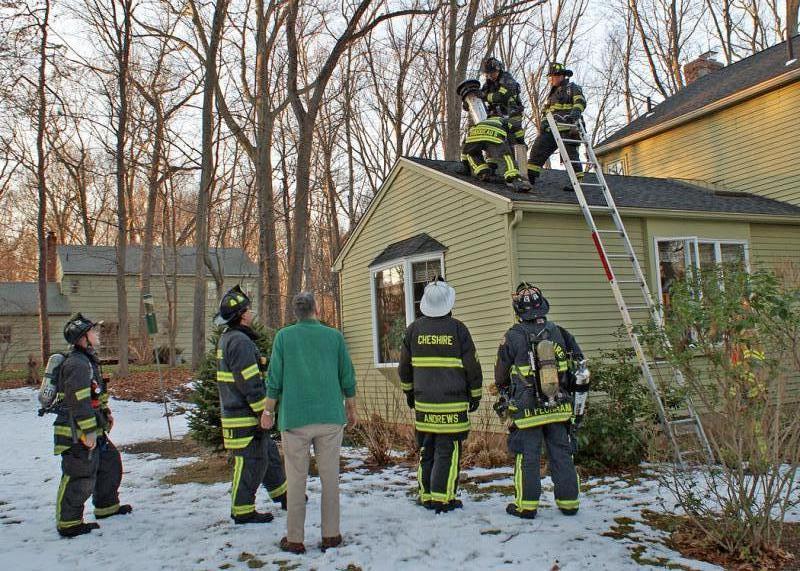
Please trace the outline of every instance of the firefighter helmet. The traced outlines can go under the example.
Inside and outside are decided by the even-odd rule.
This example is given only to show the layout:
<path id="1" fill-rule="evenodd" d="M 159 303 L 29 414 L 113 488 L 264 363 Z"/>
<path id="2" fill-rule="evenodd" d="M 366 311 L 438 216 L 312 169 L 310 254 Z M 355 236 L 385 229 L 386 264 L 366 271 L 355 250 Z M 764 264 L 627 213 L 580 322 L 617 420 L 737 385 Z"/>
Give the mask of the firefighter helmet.
<path id="1" fill-rule="evenodd" d="M 483 62 L 481 68 L 482 72 L 486 74 L 494 72 L 502 73 L 504 69 L 503 63 L 498 59 L 494 57 L 487 57 Z"/>
<path id="2" fill-rule="evenodd" d="M 214 324 L 218 326 L 228 324 L 234 319 L 244 314 L 251 306 L 251 300 L 243 291 L 238 284 L 225 293 L 220 302 L 219 310 L 214 319 Z"/>
<path id="3" fill-rule="evenodd" d="M 446 315 L 451 312 L 455 302 L 456 294 L 455 290 L 442 278 L 438 276 L 435 279 L 426 285 L 420 304 L 420 309 L 423 314 L 428 317 L 441 317 Z"/>
<path id="4" fill-rule="evenodd" d="M 517 287 L 515 294 L 512 295 L 512 303 L 516 314 L 523 320 L 532 320 L 536 318 L 545 316 L 549 311 L 549 303 L 538 287 L 534 286 L 528 282 L 522 282 Z"/>
<path id="5" fill-rule="evenodd" d="M 94 327 L 101 324 L 102 321 L 95 322 L 85 317 L 81 313 L 77 313 L 68 320 L 64 327 L 63 334 L 65 339 L 69 344 L 73 345 L 90 330 Z"/>
<path id="6" fill-rule="evenodd" d="M 573 74 L 572 70 L 566 68 L 564 64 L 556 62 L 551 62 L 548 71 L 548 76 L 560 75 L 567 77 L 571 77 Z"/>

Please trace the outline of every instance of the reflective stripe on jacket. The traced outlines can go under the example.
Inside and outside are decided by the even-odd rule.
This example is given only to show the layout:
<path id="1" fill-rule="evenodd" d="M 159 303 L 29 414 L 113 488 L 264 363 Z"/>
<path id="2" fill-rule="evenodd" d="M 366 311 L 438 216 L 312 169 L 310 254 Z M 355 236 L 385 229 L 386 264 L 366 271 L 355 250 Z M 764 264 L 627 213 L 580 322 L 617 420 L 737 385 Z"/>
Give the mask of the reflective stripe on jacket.
<path id="1" fill-rule="evenodd" d="M 518 83 L 509 72 L 505 71 L 500 74 L 497 81 L 487 79 L 481 88 L 483 94 L 485 99 L 490 106 L 496 106 L 504 116 L 509 117 L 521 116 L 524 110 L 520 94 L 520 87 Z"/>
<path id="2" fill-rule="evenodd" d="M 220 397 L 223 440 L 225 448 L 229 450 L 240 450 L 246 447 L 260 429 L 259 418 L 266 405 L 266 386 L 263 374 L 259 366 L 261 355 L 255 343 L 248 333 L 248 329 L 238 326 L 226 328 L 220 339 L 217 351 L 218 366 L 216 379 Z"/>
<path id="3" fill-rule="evenodd" d="M 421 317 L 408 326 L 404 336 L 398 370 L 404 392 L 414 394 L 416 416 L 415 425 L 417 430 L 424 432 L 453 434 L 468 431 L 470 427 L 467 413 L 470 399 L 482 397 L 482 371 L 476 355 L 475 347 L 468 329 L 462 322 L 449 316 L 435 318 Z"/>
<path id="4" fill-rule="evenodd" d="M 566 81 L 557 86 L 552 87 L 548 95 L 543 113 L 545 116 L 548 112 L 552 112 L 557 122 L 562 123 L 575 123 L 575 111 L 579 114 L 585 110 L 586 102 L 582 89 L 578 84 Z M 544 130 L 549 130 L 549 124 L 544 119 L 542 126 Z M 560 126 L 558 131 L 569 130 L 570 126 Z"/>

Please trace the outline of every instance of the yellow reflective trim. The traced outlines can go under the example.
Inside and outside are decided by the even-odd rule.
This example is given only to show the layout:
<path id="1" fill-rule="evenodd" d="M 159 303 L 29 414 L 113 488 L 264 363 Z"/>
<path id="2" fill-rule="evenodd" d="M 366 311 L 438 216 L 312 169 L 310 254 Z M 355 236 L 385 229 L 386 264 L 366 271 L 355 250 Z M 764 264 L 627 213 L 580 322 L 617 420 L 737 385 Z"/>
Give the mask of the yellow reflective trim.
<path id="1" fill-rule="evenodd" d="M 285 480 L 281 485 L 276 488 L 272 490 L 268 490 L 268 494 L 270 499 L 274 499 L 280 496 L 285 493 L 286 493 L 287 489 L 287 483 Z"/>
<path id="2" fill-rule="evenodd" d="M 539 505 L 539 501 L 531 500 L 521 500 L 517 504 L 518 511 L 530 511 L 537 510 Z"/>
<path id="3" fill-rule="evenodd" d="M 470 421 L 456 424 L 449 424 L 445 425 L 441 424 L 431 424 L 417 421 L 415 423 L 415 427 L 418 431 L 442 434 L 456 433 L 466 431 L 470 429 Z"/>
<path id="4" fill-rule="evenodd" d="M 523 491 L 522 482 L 522 469 L 521 465 L 522 459 L 522 454 L 517 454 L 516 458 L 514 474 L 515 496 L 515 504 L 519 507 L 522 502 Z"/>
<path id="5" fill-rule="evenodd" d="M 500 94 L 504 94 L 508 92 L 508 89 L 502 86 L 500 86 L 498 90 L 498 91 Z"/>
<path id="6" fill-rule="evenodd" d="M 80 420 L 77 423 L 80 428 L 84 431 L 87 431 L 97 427 L 97 423 L 96 418 L 92 417 L 92 418 Z"/>
<path id="7" fill-rule="evenodd" d="M 216 352 L 216 358 L 219 359 L 223 359 L 223 353 L 221 349 L 217 349 Z"/>
<path id="8" fill-rule="evenodd" d="M 448 502 L 455 499 L 456 484 L 459 471 L 459 442 L 453 442 L 454 448 L 451 458 L 451 461 L 446 490 Z"/>
<path id="9" fill-rule="evenodd" d="M 232 515 L 237 516 L 246 515 L 255 511 L 255 504 L 249 504 L 251 505 L 232 506 Z"/>
<path id="10" fill-rule="evenodd" d="M 55 427 L 54 425 L 54 434 L 59 436 L 72 437 L 72 430 L 68 427 L 56 425 Z"/>
<path id="11" fill-rule="evenodd" d="M 441 412 L 446 413 L 454 413 L 468 411 L 468 402 L 442 403 L 429 403 L 416 401 L 415 406 L 416 410 L 420 412 L 424 412 L 437 413 Z"/>
<path id="12" fill-rule="evenodd" d="M 265 397 L 260 400 L 253 403 L 249 403 L 251 408 L 254 412 L 259 413 L 264 411 L 266 406 L 266 397 Z"/>
<path id="13" fill-rule="evenodd" d="M 83 400 L 89 398 L 91 394 L 91 389 L 90 387 L 86 387 L 75 392 L 75 396 L 76 400 Z"/>
<path id="14" fill-rule="evenodd" d="M 515 425 L 519 428 L 529 428 L 551 423 L 561 422 L 565 422 L 570 420 L 572 416 L 572 411 L 568 412 L 561 412 L 527 417 L 518 419 L 514 421 Z"/>
<path id="15" fill-rule="evenodd" d="M 430 495 L 432 500 L 438 502 L 442 503 L 446 503 L 450 500 L 447 498 L 449 498 L 447 493 L 433 492 Z"/>
<path id="16" fill-rule="evenodd" d="M 231 438 L 223 438 L 223 443 L 225 448 L 231 450 L 242 449 L 246 447 L 250 442 L 253 438 L 251 435 L 246 437 L 238 438 L 235 439 Z"/>
<path id="17" fill-rule="evenodd" d="M 463 368 L 463 363 L 460 358 L 438 357 L 412 357 L 412 366 L 421 367 L 457 368 Z"/>
<path id="18" fill-rule="evenodd" d="M 563 500 L 555 499 L 556 503 L 559 508 L 564 509 L 577 509 L 579 506 L 579 499 L 573 500 Z"/>
<path id="19" fill-rule="evenodd" d="M 512 365 L 511 372 L 512 376 L 514 374 L 522 376 L 530 376 L 532 369 L 530 365 Z"/>
<path id="20" fill-rule="evenodd" d="M 259 424 L 259 422 L 257 418 L 250 416 L 246 417 L 231 417 L 227 418 L 223 417 L 221 418 L 222 428 L 240 428 L 244 427 L 255 426 Z"/>
<path id="21" fill-rule="evenodd" d="M 431 494 L 426 491 L 424 487 L 423 481 L 422 470 L 422 458 L 425 447 L 421 447 L 419 454 L 419 460 L 417 474 L 419 493 L 421 501 L 425 502 L 431 500 Z"/>
<path id="22" fill-rule="evenodd" d="M 230 382 L 230 383 L 234 382 L 234 377 L 232 372 L 222 371 L 217 371 L 216 378 L 217 382 Z"/>
<path id="23" fill-rule="evenodd" d="M 61 528 L 62 523 L 68 526 L 67 524 L 71 524 L 73 522 L 61 522 L 61 506 L 63 499 L 69 480 L 69 475 L 62 475 L 61 481 L 57 492 L 56 513 L 55 515 L 57 526 Z M 80 523 L 80 520 L 77 522 Z"/>
<path id="24" fill-rule="evenodd" d="M 241 477 L 244 460 L 242 456 L 234 456 L 234 467 L 231 491 L 231 507 L 232 513 L 235 513 L 236 507 L 235 501 Z"/>
<path id="25" fill-rule="evenodd" d="M 71 446 L 65 445 L 56 445 L 54 449 L 54 455 L 58 455 L 71 448 Z"/>
<path id="26" fill-rule="evenodd" d="M 405 391 L 409 391 L 413 389 L 413 383 L 401 382 L 400 385 L 402 390 Z"/>
<path id="27" fill-rule="evenodd" d="M 110 506 L 102 508 L 95 508 L 94 511 L 95 516 L 103 516 L 110 515 L 114 514 L 119 511 L 120 505 L 119 503 Z"/>
<path id="28" fill-rule="evenodd" d="M 257 363 L 247 367 L 241 371 L 241 374 L 244 379 L 247 380 L 256 376 L 259 374 L 259 369 Z"/>
<path id="29" fill-rule="evenodd" d="M 476 389 L 472 389 L 470 392 L 471 397 L 476 398 L 478 398 L 482 396 L 482 388 L 478 388 Z"/>
<path id="30" fill-rule="evenodd" d="M 558 372 L 566 372 L 568 369 L 568 363 L 565 361 L 561 361 L 559 362 L 558 363 Z"/>

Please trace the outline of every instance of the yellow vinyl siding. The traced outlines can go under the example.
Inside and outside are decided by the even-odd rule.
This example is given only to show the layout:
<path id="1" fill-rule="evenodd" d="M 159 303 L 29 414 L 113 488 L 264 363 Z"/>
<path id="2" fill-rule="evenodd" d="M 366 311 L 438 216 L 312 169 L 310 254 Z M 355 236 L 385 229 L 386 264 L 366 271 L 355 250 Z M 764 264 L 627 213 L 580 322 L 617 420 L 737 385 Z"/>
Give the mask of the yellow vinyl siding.
<path id="1" fill-rule="evenodd" d="M 800 81 L 783 87 L 702 117 L 669 130 L 600 155 L 603 166 L 624 156 L 628 175 L 686 179 L 704 181 L 727 189 L 748 192 L 800 206 L 800 170 L 797 165 L 800 154 L 796 142 L 800 121 L 797 111 L 800 106 Z"/>
<path id="2" fill-rule="evenodd" d="M 754 267 L 775 270 L 779 272 L 788 263 L 794 264 L 800 271 L 800 227 L 786 225 L 750 224 L 751 236 L 751 257 Z"/>
<path id="3" fill-rule="evenodd" d="M 25 370 L 28 360 L 28 356 L 32 354 L 37 364 L 41 365 L 40 347 L 41 343 L 39 328 L 38 315 L 9 315 L 0 317 L 0 326 L 10 326 L 11 338 L 11 344 L 0 344 L 0 372 L 7 370 Z M 63 327 L 69 316 L 65 315 L 49 315 L 50 344 L 52 352 L 65 350 L 67 346 L 63 336 Z"/>
<path id="4" fill-rule="evenodd" d="M 512 318 L 506 238 L 507 215 L 498 213 L 493 203 L 456 188 L 453 184 L 431 177 L 409 165 L 402 167 L 383 195 L 378 196 L 379 203 L 373 206 L 374 212 L 366 221 L 352 246 L 341 260 L 340 282 L 341 286 L 343 331 L 356 370 L 360 396 L 371 410 L 391 415 L 395 413 L 395 401 L 402 404 L 398 412 L 406 411 L 399 384 L 386 379 L 397 380 L 395 367 L 377 369 L 374 364 L 370 272 L 368 266 L 386 246 L 424 232 L 448 247 L 444 255 L 446 278 L 457 290 L 454 316 L 465 323 L 470 330 L 477 347 L 486 382 L 492 382 L 492 370 L 496 349 L 502 335 Z"/>
<path id="5" fill-rule="evenodd" d="M 587 226 L 582 216 L 576 215 L 527 213 L 517 229 L 520 279 L 529 281 L 541 287 L 551 306 L 549 318 L 571 331 L 587 355 L 618 345 L 613 335 L 623 323 Z M 645 253 L 643 224 L 641 219 L 627 218 L 624 222 L 641 264 L 647 268 L 650 253 Z M 643 299 L 637 287 L 625 284 L 622 290 L 629 304 L 643 305 Z M 608 254 L 623 252 L 620 239 L 604 237 Z M 615 274 L 618 279 L 630 279 L 633 273 L 614 259 L 611 266 L 616 265 Z M 598 228 L 610 228 L 611 224 L 608 218 L 596 217 Z M 641 317 L 645 313 L 637 312 L 633 317 Z"/>

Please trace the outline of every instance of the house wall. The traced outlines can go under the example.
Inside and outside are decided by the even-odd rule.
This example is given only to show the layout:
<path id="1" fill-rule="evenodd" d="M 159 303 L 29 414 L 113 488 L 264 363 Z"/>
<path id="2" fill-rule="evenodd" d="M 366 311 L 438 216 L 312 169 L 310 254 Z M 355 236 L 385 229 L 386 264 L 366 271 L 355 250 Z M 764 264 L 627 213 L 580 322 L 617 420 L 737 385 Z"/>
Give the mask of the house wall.
<path id="1" fill-rule="evenodd" d="M 28 360 L 28 355 L 33 354 L 38 363 L 40 359 L 40 342 L 38 315 L 26 315 L 24 316 L 0 316 L 0 330 L 5 327 L 10 327 L 11 335 L 10 343 L 0 342 L 0 370 L 20 369 L 25 368 Z M 69 315 L 50 315 L 49 325 L 51 345 L 53 351 L 63 350 L 66 346 L 63 336 L 63 327 Z"/>
<path id="2" fill-rule="evenodd" d="M 118 308 L 116 288 L 116 277 L 112 275 L 87 275 L 67 274 L 62 277 L 62 292 L 69 300 L 70 306 L 74 312 L 81 312 L 95 320 L 103 320 L 107 323 L 118 322 L 117 312 Z M 191 360 L 194 278 L 189 276 L 178 276 L 177 281 L 178 292 L 176 349 L 180 349 L 182 358 L 187 361 Z M 156 339 L 157 346 L 168 346 L 167 325 L 167 305 L 163 276 L 153 276 L 151 283 L 151 292 L 154 298 L 159 329 Z M 138 276 L 127 276 L 126 283 L 130 333 L 131 340 L 138 336 L 138 321 L 140 296 L 138 284 Z M 210 333 L 211 321 L 217 310 L 217 296 L 213 280 L 209 278 L 206 311 L 207 333 Z M 232 277 L 227 279 L 223 286 L 223 291 L 239 282 L 239 278 Z"/>
<path id="3" fill-rule="evenodd" d="M 373 352 L 373 320 L 371 308 L 371 277 L 368 265 L 390 244 L 424 232 L 448 247 L 444 256 L 446 278 L 456 290 L 457 296 L 453 315 L 469 327 L 476 345 L 486 381 L 490 381 L 497 346 L 505 329 L 511 321 L 509 263 L 506 230 L 509 215 L 499 213 L 492 204 L 444 182 L 410 169 L 402 168 L 383 196 L 342 262 L 340 273 L 343 331 L 356 371 L 359 395 L 369 410 L 376 411 L 395 420 L 410 420 L 400 388 L 395 367 L 376 367 Z"/>
<path id="4" fill-rule="evenodd" d="M 744 191 L 795 204 L 800 206 L 800 170 L 796 166 L 800 156 L 796 142 L 800 121 L 797 110 L 800 105 L 800 81 L 767 93 L 618 149 L 599 155 L 604 171 L 610 162 L 623 158 L 626 165 L 625 174 L 656 177 L 689 179 L 709 182 L 727 189 Z"/>

